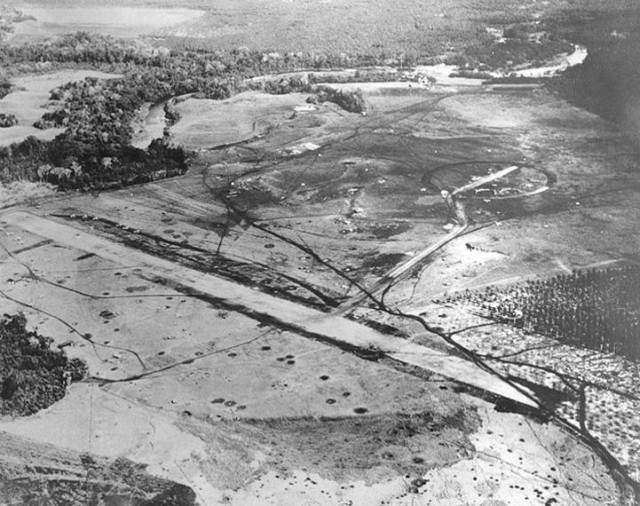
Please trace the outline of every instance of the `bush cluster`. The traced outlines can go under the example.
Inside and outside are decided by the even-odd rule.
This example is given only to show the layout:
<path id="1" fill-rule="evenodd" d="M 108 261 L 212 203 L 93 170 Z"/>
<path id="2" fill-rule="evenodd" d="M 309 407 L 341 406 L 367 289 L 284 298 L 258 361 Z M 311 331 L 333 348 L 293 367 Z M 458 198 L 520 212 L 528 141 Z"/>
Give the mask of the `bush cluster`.
<path id="1" fill-rule="evenodd" d="M 15 115 L 11 114 L 0 113 L 0 128 L 6 128 L 14 126 L 18 124 L 18 121 Z"/>
<path id="2" fill-rule="evenodd" d="M 316 86 L 314 89 L 315 95 L 311 97 L 308 101 L 314 103 L 332 102 L 339 106 L 346 111 L 356 113 L 361 113 L 365 112 L 366 104 L 363 97 L 362 90 L 358 89 L 354 90 L 346 90 L 336 89 L 329 86 Z"/>
<path id="3" fill-rule="evenodd" d="M 69 382 L 81 380 L 86 373 L 86 365 L 78 359 L 69 360 L 61 350 L 51 350 L 52 339 L 27 330 L 25 315 L 4 315 L 0 320 L 0 414 L 29 415 L 49 406 L 63 397 Z"/>

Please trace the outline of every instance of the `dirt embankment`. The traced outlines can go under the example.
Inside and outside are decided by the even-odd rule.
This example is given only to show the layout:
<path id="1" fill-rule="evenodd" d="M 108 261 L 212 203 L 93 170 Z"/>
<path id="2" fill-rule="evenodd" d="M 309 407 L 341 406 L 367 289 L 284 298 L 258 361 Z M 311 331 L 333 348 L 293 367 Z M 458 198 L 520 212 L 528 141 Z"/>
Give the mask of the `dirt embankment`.
<path id="1" fill-rule="evenodd" d="M 399 475 L 419 477 L 430 469 L 454 464 L 472 455 L 474 450 L 469 440 L 469 435 L 477 431 L 481 421 L 473 408 L 462 408 L 448 416 L 436 412 L 408 413 L 393 413 L 360 417 L 337 417 L 288 419 L 248 420 L 246 430 L 253 428 L 265 443 L 271 443 L 275 449 L 270 458 L 275 469 L 285 472 L 292 467 L 306 468 L 330 480 L 343 481 L 349 479 L 371 481 L 376 472 L 390 476 Z"/>

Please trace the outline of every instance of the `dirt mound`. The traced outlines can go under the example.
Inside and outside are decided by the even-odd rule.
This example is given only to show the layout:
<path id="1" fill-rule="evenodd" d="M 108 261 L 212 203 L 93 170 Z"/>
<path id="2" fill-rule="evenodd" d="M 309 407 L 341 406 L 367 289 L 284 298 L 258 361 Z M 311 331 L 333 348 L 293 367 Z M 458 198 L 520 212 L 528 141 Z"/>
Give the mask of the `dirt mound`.
<path id="1" fill-rule="evenodd" d="M 367 481 L 380 472 L 393 476 L 409 474 L 419 476 L 431 468 L 456 463 L 474 450 L 467 436 L 477 430 L 480 421 L 473 410 L 461 410 L 449 416 L 428 412 L 409 414 L 402 413 L 377 415 L 369 415 L 366 408 L 354 408 L 355 416 L 314 418 L 310 417 L 248 421 L 248 425 L 259 428 L 260 437 L 274 449 L 272 455 L 274 467 L 286 473 L 287 468 L 298 466 L 312 471 L 325 478 L 340 481 L 359 479 Z"/>
<path id="2" fill-rule="evenodd" d="M 63 397 L 70 382 L 82 379 L 86 372 L 86 365 L 78 359 L 69 360 L 64 352 L 49 348 L 53 340 L 26 329 L 26 319 L 24 315 L 4 315 L 0 322 L 0 415 L 29 415 L 49 406 Z"/>

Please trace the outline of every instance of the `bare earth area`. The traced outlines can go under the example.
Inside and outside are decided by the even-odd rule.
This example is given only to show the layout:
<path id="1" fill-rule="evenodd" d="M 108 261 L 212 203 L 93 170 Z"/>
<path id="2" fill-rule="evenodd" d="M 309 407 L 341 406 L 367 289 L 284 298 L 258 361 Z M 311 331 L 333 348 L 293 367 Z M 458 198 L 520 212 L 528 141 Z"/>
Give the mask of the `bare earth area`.
<path id="1" fill-rule="evenodd" d="M 0 7 L 3 59 L 18 63 L 0 74 L 0 120 L 15 126 L 0 129 L 0 145 L 11 184 L 0 186 L 0 497 L 0 505 L 190 506 L 231 505 L 413 506 L 634 505 L 640 496 L 639 289 L 640 172 L 638 168 L 637 71 L 626 67 L 640 48 L 640 32 L 629 0 L 606 6 L 597 0 L 415 2 L 410 0 L 283 0 L 142 0 L 133 7 L 130 0 L 32 0 Z M 48 142 L 66 130 L 34 128 L 44 113 L 66 108 L 67 143 L 19 143 L 32 136 Z M 87 78 L 122 80 L 115 91 L 93 84 L 51 100 L 52 89 Z M 68 41 L 43 41 L 50 36 L 85 30 Z M 140 40 L 123 43 L 94 34 Z"/>
<path id="2" fill-rule="evenodd" d="M 367 115 L 348 114 L 332 103 L 306 105 L 306 95 L 272 96 L 248 93 L 217 102 L 187 98 L 177 104 L 182 118 L 169 132 L 175 142 L 199 150 L 196 163 L 186 176 L 106 193 L 59 196 L 38 207 L 9 208 L 2 212 L 2 312 L 24 311 L 31 326 L 89 365 L 90 377 L 49 408 L 25 419 L 0 421 L 2 432 L 75 452 L 143 462 L 150 474 L 191 486 L 201 504 L 618 504 L 620 491 L 605 466 L 588 446 L 557 425 L 515 413 L 499 412 L 477 392 L 492 393 L 523 407 L 547 403 L 547 398 L 531 385 L 515 388 L 463 358 L 448 342 L 409 319 L 368 308 L 368 300 L 350 314 L 339 307 L 359 292 L 353 282 L 366 287 L 446 236 L 447 211 L 439 194 L 511 166 L 505 179 L 463 195 L 471 225 L 383 293 L 385 304 L 401 313 L 421 315 L 431 326 L 451 319 L 450 332 L 474 325 L 431 303 L 449 293 L 530 276 L 544 276 L 572 268 L 610 264 L 635 255 L 639 245 L 631 231 L 635 220 L 615 221 L 615 216 L 637 210 L 637 174 L 629 171 L 622 138 L 599 118 L 576 108 L 541 89 L 505 92 L 479 86 L 396 86 L 367 84 Z"/>
<path id="3" fill-rule="evenodd" d="M 115 458 L 121 456 L 149 465 L 147 472 L 192 486 L 203 505 L 227 501 L 239 504 L 296 504 L 312 502 L 368 504 L 443 501 L 454 504 L 461 498 L 501 497 L 506 503 L 519 502 L 543 489 L 546 498 L 568 499 L 577 493 L 585 505 L 615 502 L 615 486 L 585 448 L 558 429 L 517 416 L 494 413 L 491 404 L 460 394 L 457 385 L 436 374 L 414 377 L 382 363 L 377 364 L 230 310 L 224 300 L 219 304 L 168 287 L 166 282 L 148 280 L 143 265 L 124 256 L 118 264 L 30 233 L 13 224 L 4 228 L 4 243 L 12 254 L 4 266 L 6 311 L 24 310 L 39 331 L 55 336 L 69 355 L 87 360 L 95 383 L 76 385 L 62 401 L 30 418 L 0 423 L 4 432 L 77 451 Z M 448 487 L 430 474 L 443 467 L 452 470 Z M 46 267 L 36 263 L 41 254 L 48 259 Z M 505 430 L 505 423 L 515 424 L 513 430 Z M 589 458 L 589 471 L 585 473 L 585 458 Z"/>

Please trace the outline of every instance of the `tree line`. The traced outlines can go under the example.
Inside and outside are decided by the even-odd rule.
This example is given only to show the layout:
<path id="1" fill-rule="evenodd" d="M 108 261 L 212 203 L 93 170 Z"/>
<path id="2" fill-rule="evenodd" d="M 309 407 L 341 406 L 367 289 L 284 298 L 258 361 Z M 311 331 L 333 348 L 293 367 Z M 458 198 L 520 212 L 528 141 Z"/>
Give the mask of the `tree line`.
<path id="1" fill-rule="evenodd" d="M 131 146 L 133 120 L 137 110 L 146 102 L 156 103 L 170 97 L 193 93 L 203 98 L 224 99 L 239 91 L 248 89 L 245 78 L 263 74 L 273 65 L 263 55 L 240 49 L 228 52 L 173 52 L 152 47 L 138 41 L 118 40 L 108 36 L 79 33 L 62 36 L 52 41 L 13 47 L 0 44 L 0 65 L 25 72 L 41 68 L 45 63 L 63 67 L 77 64 L 123 74 L 122 78 L 108 79 L 87 78 L 82 81 L 68 83 L 53 90 L 50 98 L 60 102 L 58 109 L 46 113 L 34 126 L 42 129 L 61 127 L 66 130 L 49 143 L 32 138 L 0 150 L 0 178 L 5 181 L 20 178 L 45 180 L 65 188 L 95 188 L 143 181 L 184 172 L 187 168 L 188 156 L 181 148 L 171 147 L 159 139 L 145 152 Z M 310 92 L 317 93 L 319 101 L 332 101 L 349 111 L 361 112 L 365 104 L 360 93 L 308 88 Z M 306 89 L 301 83 L 291 82 L 283 89 L 273 85 L 264 91 L 272 93 L 299 91 Z M 285 60 L 286 65 L 298 66 L 299 62 Z"/>

